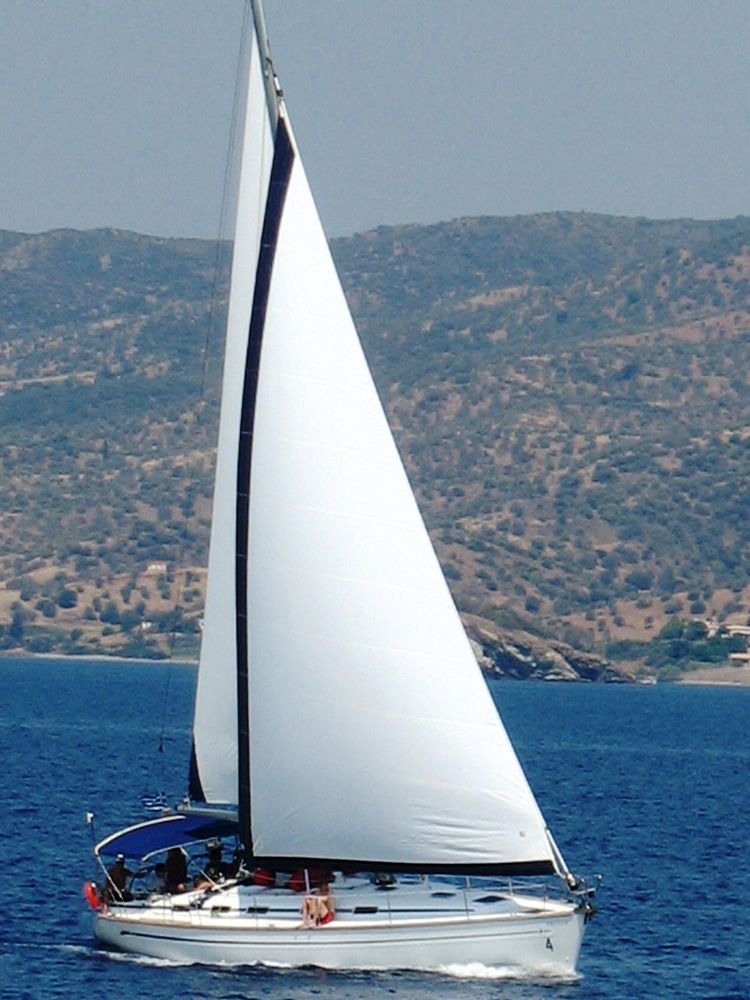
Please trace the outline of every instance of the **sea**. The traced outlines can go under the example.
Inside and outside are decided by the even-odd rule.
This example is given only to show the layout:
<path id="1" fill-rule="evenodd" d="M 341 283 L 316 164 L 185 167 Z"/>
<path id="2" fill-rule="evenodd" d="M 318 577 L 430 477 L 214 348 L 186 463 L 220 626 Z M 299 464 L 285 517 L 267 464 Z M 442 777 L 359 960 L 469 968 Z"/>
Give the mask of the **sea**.
<path id="1" fill-rule="evenodd" d="M 380 974 L 177 965 L 111 953 L 95 944 L 81 886 L 92 875 L 92 830 L 85 822 L 85 812 L 93 812 L 95 837 L 146 817 L 139 802 L 143 793 L 163 791 L 175 801 L 184 791 L 195 675 L 193 666 L 44 659 L 0 660 L 0 996 L 7 998 L 184 998 L 297 1000 L 301 998 L 439 1000 L 486 998 L 501 1000 L 658 1000 L 673 998 L 750 999 L 750 689 L 672 685 L 641 686 L 491 681 L 491 691 L 550 826 L 572 869 L 589 876 L 603 875 L 596 916 L 587 928 L 576 978 L 510 978 L 506 970 L 480 967 L 454 968 L 443 973 L 393 972 Z"/>

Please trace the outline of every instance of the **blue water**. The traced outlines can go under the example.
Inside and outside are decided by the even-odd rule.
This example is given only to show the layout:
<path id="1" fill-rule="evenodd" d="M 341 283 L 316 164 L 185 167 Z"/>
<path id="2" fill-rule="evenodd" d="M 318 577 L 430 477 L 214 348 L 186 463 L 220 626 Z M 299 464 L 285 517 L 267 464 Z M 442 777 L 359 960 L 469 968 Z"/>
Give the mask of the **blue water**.
<path id="1" fill-rule="evenodd" d="M 170 799 L 182 795 L 195 671 L 184 666 L 1 660 L 2 697 L 0 701 L 0 996 L 11 998 L 128 997 L 298 1000 L 303 997 L 365 998 L 543 1000 L 701 998 L 750 999 L 749 747 L 750 689 L 650 687 L 493 683 L 492 690 L 547 819 L 571 865 L 578 871 L 605 874 L 599 912 L 586 933 L 576 982 L 463 979 L 411 973 L 363 974 L 180 967 L 111 955 L 94 945 L 80 887 L 92 872 L 84 810 L 95 811 L 98 836 L 142 816 L 137 803 L 143 790 L 160 790 L 164 773 Z M 167 736 L 159 753 L 162 725 Z"/>

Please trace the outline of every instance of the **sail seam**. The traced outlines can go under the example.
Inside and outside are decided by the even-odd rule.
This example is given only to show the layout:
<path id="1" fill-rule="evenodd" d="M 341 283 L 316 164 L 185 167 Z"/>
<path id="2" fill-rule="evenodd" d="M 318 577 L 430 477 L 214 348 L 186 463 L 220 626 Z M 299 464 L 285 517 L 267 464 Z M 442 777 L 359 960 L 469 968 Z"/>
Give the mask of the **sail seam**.
<path id="1" fill-rule="evenodd" d="M 246 852 L 252 852 L 250 757 L 250 719 L 248 613 L 248 558 L 252 448 L 261 350 L 276 247 L 294 157 L 294 153 L 284 120 L 280 118 L 277 125 L 276 138 L 256 271 L 247 347 L 241 411 L 237 469 L 235 589 L 237 667 L 238 755 L 238 794 L 240 839 Z"/>

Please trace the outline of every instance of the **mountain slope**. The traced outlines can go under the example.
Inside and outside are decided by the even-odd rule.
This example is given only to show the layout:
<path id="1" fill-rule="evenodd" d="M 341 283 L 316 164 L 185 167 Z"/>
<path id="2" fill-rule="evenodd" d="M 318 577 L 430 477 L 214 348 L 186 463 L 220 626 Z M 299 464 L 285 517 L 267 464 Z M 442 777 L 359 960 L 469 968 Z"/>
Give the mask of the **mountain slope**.
<path id="1" fill-rule="evenodd" d="M 429 227 L 389 227 L 334 242 L 333 251 L 399 445 L 460 608 L 597 650 L 611 638 L 646 637 L 671 614 L 710 614 L 745 621 L 750 600 L 750 385 L 750 219 L 665 222 L 564 213 L 508 219 L 466 219 Z M 225 246 L 103 231 L 0 235 L 0 579 L 0 642 L 79 651 L 101 643 L 133 653 L 161 647 L 174 624 L 184 641 L 200 615 L 207 541 L 228 254 Z"/>

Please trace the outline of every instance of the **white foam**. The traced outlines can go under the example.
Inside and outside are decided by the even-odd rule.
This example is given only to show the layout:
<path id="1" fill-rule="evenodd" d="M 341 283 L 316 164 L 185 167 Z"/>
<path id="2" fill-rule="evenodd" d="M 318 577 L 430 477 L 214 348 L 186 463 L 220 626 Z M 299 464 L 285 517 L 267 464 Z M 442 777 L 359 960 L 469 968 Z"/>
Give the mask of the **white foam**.
<path id="1" fill-rule="evenodd" d="M 124 962 L 153 967 L 182 967 L 196 964 L 195 962 L 183 961 L 134 954 L 126 952 L 112 951 L 105 949 L 92 950 L 92 954 L 99 958 L 103 958 L 108 960 Z"/>
<path id="2" fill-rule="evenodd" d="M 487 966 L 478 962 L 470 963 L 453 963 L 439 966 L 436 971 L 441 974 L 461 979 L 503 980 L 508 979 L 528 981 L 578 982 L 582 977 L 578 974 L 552 968 L 543 971 L 535 970 L 525 970 L 518 967 L 508 966 Z"/>

